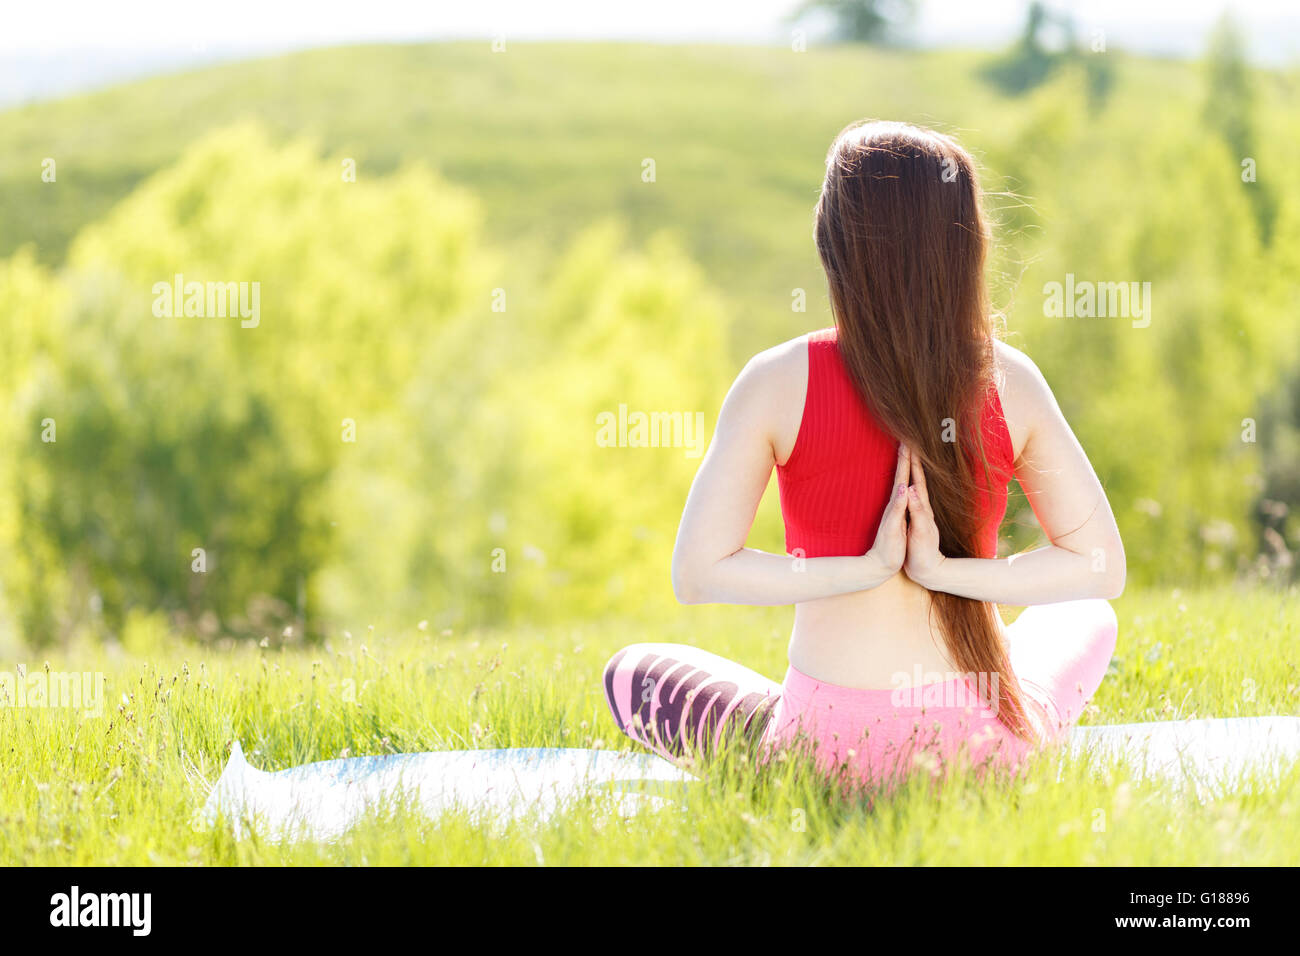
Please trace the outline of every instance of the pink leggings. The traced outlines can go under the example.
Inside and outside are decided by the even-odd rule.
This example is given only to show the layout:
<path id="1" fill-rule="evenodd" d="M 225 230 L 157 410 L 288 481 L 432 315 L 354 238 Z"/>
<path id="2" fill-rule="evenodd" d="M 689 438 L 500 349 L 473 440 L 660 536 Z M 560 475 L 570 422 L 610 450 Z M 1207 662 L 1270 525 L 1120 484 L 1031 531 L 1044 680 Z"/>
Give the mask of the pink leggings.
<path id="1" fill-rule="evenodd" d="M 960 758 L 978 766 L 991 763 L 1015 768 L 1032 747 L 1009 731 L 996 716 L 997 688 L 968 675 L 897 689 L 857 689 L 815 680 L 790 667 L 781 685 L 731 660 L 685 644 L 647 643 L 623 647 L 605 665 L 604 684 L 607 702 L 619 727 L 633 739 L 668 758 L 714 752 L 728 735 L 760 744 L 760 752 L 770 755 L 781 745 L 813 745 L 818 765 L 833 776 L 872 786 L 899 779 L 920 764 L 933 771 Z M 1055 742 L 1074 725 L 1104 676 L 1115 646 L 1118 623 L 1109 602 L 1097 599 L 1028 607 L 1008 628 L 1011 664 L 1043 742 Z"/>

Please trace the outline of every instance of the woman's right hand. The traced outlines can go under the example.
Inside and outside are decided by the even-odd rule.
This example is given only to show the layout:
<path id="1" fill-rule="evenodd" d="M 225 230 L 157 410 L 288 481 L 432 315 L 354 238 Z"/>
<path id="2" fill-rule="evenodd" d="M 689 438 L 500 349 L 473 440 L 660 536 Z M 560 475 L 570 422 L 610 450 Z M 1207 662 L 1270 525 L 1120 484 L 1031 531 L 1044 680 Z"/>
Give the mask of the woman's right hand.
<path id="1" fill-rule="evenodd" d="M 905 572 L 911 580 L 931 590 L 938 590 L 937 580 L 946 559 L 940 549 L 940 534 L 930 504 L 924 471 L 919 459 L 913 459 L 910 485 L 907 496 L 908 508 L 908 542 Z"/>
<path id="2" fill-rule="evenodd" d="M 896 472 L 889 502 L 884 511 L 872 547 L 864 557 L 880 571 L 885 579 L 891 577 L 902 569 L 906 560 L 908 539 L 907 524 L 908 499 L 907 494 L 911 462 L 910 449 L 900 442 Z"/>

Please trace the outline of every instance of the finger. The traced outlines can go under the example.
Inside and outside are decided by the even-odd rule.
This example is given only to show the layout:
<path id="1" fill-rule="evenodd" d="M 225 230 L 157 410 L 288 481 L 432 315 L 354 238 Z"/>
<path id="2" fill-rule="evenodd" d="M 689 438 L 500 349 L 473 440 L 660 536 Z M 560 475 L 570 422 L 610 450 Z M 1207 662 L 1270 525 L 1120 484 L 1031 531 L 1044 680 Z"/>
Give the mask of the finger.
<path id="1" fill-rule="evenodd" d="M 914 517 L 922 519 L 928 524 L 934 524 L 934 518 L 928 507 L 928 502 L 924 501 L 918 488 L 914 485 L 909 487 L 907 496 L 909 513 Z"/>
<path id="2" fill-rule="evenodd" d="M 923 465 L 919 456 L 914 455 L 910 457 L 910 484 L 916 487 L 921 497 L 928 500 L 927 490 Z"/>
<path id="3" fill-rule="evenodd" d="M 914 497 L 910 488 L 906 496 L 907 502 L 908 525 L 906 531 L 909 541 L 918 541 L 930 522 L 921 509 L 919 503 Z"/>
<path id="4" fill-rule="evenodd" d="M 897 462 L 893 485 L 896 492 L 898 486 L 908 484 L 909 478 L 909 470 L 912 456 L 909 448 L 905 443 L 900 442 Z"/>
<path id="5" fill-rule="evenodd" d="M 905 483 L 900 483 L 895 486 L 886 514 L 887 519 L 891 522 L 902 523 L 905 519 L 908 501 L 907 487 Z"/>
<path id="6" fill-rule="evenodd" d="M 916 490 L 921 505 L 927 514 L 930 510 L 930 504 L 924 471 L 919 457 L 911 456 L 911 471 L 912 485 Z"/>

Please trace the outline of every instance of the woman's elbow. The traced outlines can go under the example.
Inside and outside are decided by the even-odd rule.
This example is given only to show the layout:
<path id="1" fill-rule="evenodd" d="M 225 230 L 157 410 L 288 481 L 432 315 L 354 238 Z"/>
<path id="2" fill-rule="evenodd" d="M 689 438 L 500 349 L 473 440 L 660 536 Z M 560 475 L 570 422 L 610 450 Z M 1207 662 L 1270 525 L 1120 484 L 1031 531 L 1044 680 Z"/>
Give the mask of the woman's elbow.
<path id="1" fill-rule="evenodd" d="M 1118 572 L 1110 574 L 1105 578 L 1103 592 L 1100 596 L 1107 600 L 1114 600 L 1119 598 L 1122 594 L 1125 588 L 1126 580 L 1126 575 L 1122 567 Z"/>
<path id="2" fill-rule="evenodd" d="M 1106 562 L 1098 569 L 1098 594 L 1095 596 L 1110 600 L 1118 599 L 1122 594 L 1126 584 L 1126 564 L 1122 552 L 1117 560 Z"/>
<path id="3" fill-rule="evenodd" d="M 672 567 L 671 579 L 674 595 L 678 602 L 684 605 L 689 605 L 705 603 L 704 590 L 701 578 L 696 569 L 688 564 L 674 559 Z"/>
<path id="4" fill-rule="evenodd" d="M 692 605 L 705 603 L 703 592 L 694 581 L 682 580 L 675 578 L 673 586 L 674 594 L 678 602 L 683 605 Z"/>

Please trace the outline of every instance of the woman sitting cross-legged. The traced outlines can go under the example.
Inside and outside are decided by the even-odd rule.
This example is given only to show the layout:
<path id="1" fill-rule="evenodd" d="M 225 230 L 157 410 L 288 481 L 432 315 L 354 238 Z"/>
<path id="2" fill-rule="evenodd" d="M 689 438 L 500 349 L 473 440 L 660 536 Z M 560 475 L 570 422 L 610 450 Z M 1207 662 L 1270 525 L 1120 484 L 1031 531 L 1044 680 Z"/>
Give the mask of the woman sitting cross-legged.
<path id="1" fill-rule="evenodd" d="M 723 402 L 716 431 L 686 502 L 673 557 L 673 587 L 682 602 L 796 606 L 787 673 L 780 683 L 704 650 L 679 644 L 638 644 L 622 649 L 608 662 L 603 679 L 608 704 L 622 731 L 666 757 L 711 750 L 729 733 L 741 733 L 768 753 L 797 741 L 812 744 L 823 768 L 870 786 L 901 777 L 923 756 L 945 765 L 957 758 L 1012 767 L 1069 729 L 1101 682 L 1115 646 L 1117 622 L 1109 603 L 1124 587 L 1126 558 L 1103 487 L 1034 362 L 996 338 L 984 282 L 987 234 L 973 161 L 951 137 L 900 123 L 866 123 L 846 128 L 831 147 L 815 221 L 816 243 L 828 280 L 835 326 L 794 339 L 753 357 Z M 1012 477 L 1019 481 L 1050 544 L 1032 552 L 997 558 L 997 535 Z M 772 468 L 777 468 L 788 555 L 769 554 L 744 547 Z M 996 604 L 1029 606 L 1010 626 L 1003 625 Z"/>

